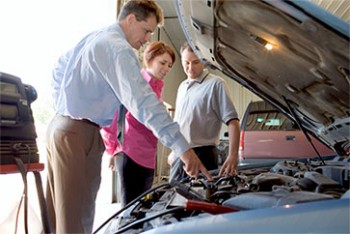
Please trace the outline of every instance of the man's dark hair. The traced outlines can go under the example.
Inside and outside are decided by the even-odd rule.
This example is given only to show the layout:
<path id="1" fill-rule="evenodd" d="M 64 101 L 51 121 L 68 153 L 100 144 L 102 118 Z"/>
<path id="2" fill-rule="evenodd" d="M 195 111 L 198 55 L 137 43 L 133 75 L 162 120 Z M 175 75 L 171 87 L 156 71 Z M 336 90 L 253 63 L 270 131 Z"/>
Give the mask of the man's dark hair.
<path id="1" fill-rule="evenodd" d="M 183 44 L 180 49 L 180 54 L 181 54 L 186 50 L 188 50 L 190 52 L 194 52 L 192 48 L 191 47 L 188 42 L 187 42 L 183 43 Z"/>
<path id="2" fill-rule="evenodd" d="M 163 25 L 163 20 L 164 18 L 162 10 L 158 4 L 153 0 L 131 0 L 126 3 L 122 8 L 118 17 L 118 20 L 122 20 L 126 18 L 129 14 L 135 14 L 136 19 L 139 21 L 146 21 L 149 16 L 153 15 L 157 18 L 156 19 L 159 26 Z"/>

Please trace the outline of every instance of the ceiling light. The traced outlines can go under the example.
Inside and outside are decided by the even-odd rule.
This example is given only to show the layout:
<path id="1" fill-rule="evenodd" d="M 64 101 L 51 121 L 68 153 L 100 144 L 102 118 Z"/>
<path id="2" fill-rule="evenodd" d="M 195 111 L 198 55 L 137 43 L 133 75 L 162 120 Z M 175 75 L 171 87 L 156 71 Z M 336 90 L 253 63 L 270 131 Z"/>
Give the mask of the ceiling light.
<path id="1" fill-rule="evenodd" d="M 268 50 L 272 50 L 273 46 L 273 45 L 267 42 L 264 47 Z"/>
<path id="2" fill-rule="evenodd" d="M 272 50 L 274 46 L 266 40 L 261 37 L 251 34 L 250 37 L 252 39 L 257 42 L 261 45 L 265 47 L 264 48 L 268 50 Z"/>

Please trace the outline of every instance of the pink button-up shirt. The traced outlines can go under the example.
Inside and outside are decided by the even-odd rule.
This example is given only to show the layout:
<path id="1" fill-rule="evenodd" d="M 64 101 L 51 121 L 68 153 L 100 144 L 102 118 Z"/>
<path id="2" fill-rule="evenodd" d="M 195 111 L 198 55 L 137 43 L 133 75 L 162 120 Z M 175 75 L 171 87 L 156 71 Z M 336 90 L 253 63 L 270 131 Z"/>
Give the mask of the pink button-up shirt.
<path id="1" fill-rule="evenodd" d="M 129 156 L 133 161 L 144 167 L 151 168 L 155 168 L 155 164 L 158 139 L 153 135 L 152 131 L 147 128 L 141 123 L 131 115 L 131 113 L 127 111 L 125 118 L 124 141 L 121 146 L 116 138 L 117 132 L 118 112 L 116 113 L 114 118 L 110 127 L 104 127 L 101 132 L 104 142 L 106 146 L 106 152 L 111 155 L 114 155 L 119 152 L 123 152 Z M 164 86 L 164 81 L 153 78 L 145 69 L 142 69 L 141 72 L 144 78 L 149 84 L 152 89 L 155 93 L 159 100 L 161 100 L 161 96 L 162 90 Z"/>

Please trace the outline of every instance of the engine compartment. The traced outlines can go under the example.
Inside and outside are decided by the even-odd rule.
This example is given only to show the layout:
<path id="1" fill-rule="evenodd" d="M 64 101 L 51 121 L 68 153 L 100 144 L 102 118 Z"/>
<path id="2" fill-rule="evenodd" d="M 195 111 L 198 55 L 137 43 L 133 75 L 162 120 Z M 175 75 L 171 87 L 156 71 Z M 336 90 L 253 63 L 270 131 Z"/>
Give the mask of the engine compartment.
<path id="1" fill-rule="evenodd" d="M 338 157 L 325 161 L 311 159 L 294 161 L 283 160 L 276 163 L 263 165 L 246 165 L 241 167 L 237 175 L 230 177 L 221 177 L 217 176 L 218 171 L 211 171 L 214 181 L 209 181 L 202 177 L 195 179 L 187 178 L 182 181 L 174 181 L 157 185 L 134 200 L 108 220 L 109 225 L 104 233 L 141 233 L 162 226 L 202 217 L 233 212 L 243 212 L 247 210 L 284 206 L 315 201 L 338 199 L 349 197 L 350 163 L 349 158 Z"/>

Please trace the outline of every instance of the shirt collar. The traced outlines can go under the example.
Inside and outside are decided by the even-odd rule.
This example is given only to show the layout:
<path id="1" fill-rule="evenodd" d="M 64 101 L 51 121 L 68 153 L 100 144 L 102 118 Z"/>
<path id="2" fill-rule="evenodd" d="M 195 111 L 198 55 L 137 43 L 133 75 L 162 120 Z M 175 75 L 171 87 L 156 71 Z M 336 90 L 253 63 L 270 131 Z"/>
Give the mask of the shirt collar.
<path id="1" fill-rule="evenodd" d="M 147 72 L 146 69 L 143 68 L 141 71 L 142 75 L 146 81 L 150 84 L 158 87 L 161 88 L 164 86 L 164 81 L 159 79 L 154 78 L 154 76 Z"/>
<path id="2" fill-rule="evenodd" d="M 200 76 L 196 77 L 198 78 L 192 79 L 188 77 L 187 78 L 186 82 L 188 83 L 186 84 L 190 84 L 195 82 L 200 84 L 201 83 L 202 83 L 209 73 L 210 72 L 206 69 L 204 69 Z"/>
<path id="3" fill-rule="evenodd" d="M 116 22 L 114 23 L 108 27 L 108 30 L 114 30 L 118 32 L 122 37 L 126 39 L 126 38 L 125 34 L 120 25 L 119 22 Z"/>

